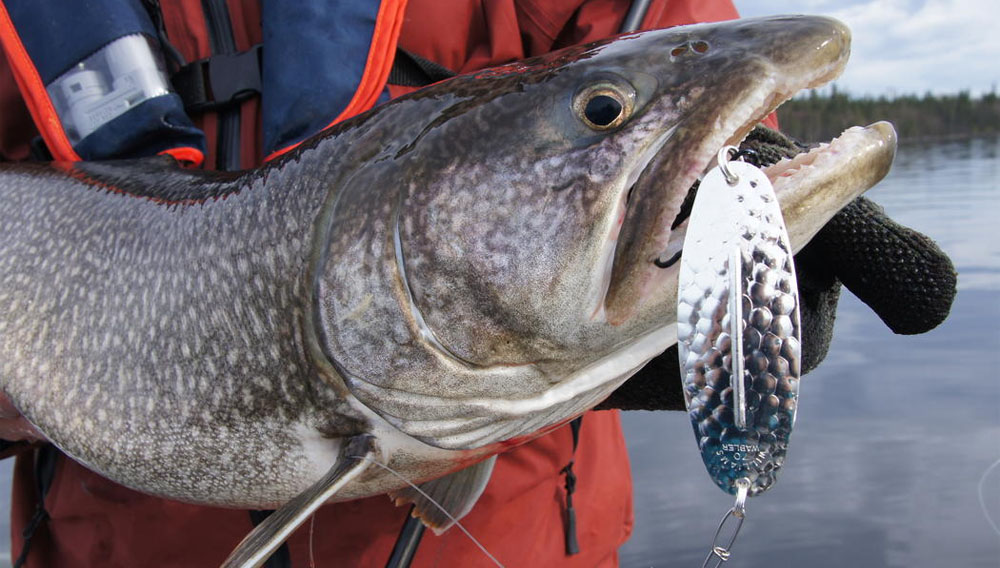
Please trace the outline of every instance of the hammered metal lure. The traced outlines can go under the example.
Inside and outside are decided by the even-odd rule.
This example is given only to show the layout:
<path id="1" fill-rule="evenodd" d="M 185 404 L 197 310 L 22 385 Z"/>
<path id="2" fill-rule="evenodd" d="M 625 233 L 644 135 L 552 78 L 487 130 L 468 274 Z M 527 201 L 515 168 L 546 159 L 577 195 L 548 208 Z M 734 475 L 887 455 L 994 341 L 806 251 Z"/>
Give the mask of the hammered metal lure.
<path id="1" fill-rule="evenodd" d="M 776 195 L 764 172 L 748 163 L 728 160 L 733 147 L 722 148 L 717 165 L 702 180 L 690 215 L 681 261 L 678 294 L 678 344 L 684 395 L 703 461 L 714 483 L 737 499 L 720 524 L 706 566 L 714 559 L 716 566 L 727 560 L 744 518 L 746 497 L 760 494 L 772 486 L 783 463 L 796 414 L 801 350 L 799 307 L 792 251 Z M 729 538 L 721 536 L 727 524 L 733 524 Z"/>

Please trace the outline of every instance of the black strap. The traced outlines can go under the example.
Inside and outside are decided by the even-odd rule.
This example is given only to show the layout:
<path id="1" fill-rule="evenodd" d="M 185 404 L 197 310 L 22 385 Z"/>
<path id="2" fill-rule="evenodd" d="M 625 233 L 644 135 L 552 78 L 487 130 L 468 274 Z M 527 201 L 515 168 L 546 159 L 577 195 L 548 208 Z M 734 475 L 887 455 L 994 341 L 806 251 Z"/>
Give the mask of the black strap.
<path id="1" fill-rule="evenodd" d="M 171 82 L 184 103 L 185 109 L 190 113 L 217 111 L 234 107 L 246 100 L 260 94 L 261 90 L 261 46 L 259 43 L 249 50 L 241 53 L 231 54 L 218 54 L 183 65 L 171 77 Z"/>
<path id="2" fill-rule="evenodd" d="M 291 568 L 292 565 L 291 560 L 290 551 L 286 542 L 281 545 L 266 561 L 263 566 L 266 568 Z M 273 510 L 249 510 L 250 519 L 254 527 L 258 525 L 274 512 Z"/>
<path id="3" fill-rule="evenodd" d="M 222 108 L 218 111 L 218 118 L 215 169 L 225 171 L 232 171 L 240 169 L 241 129 L 241 118 L 240 109 L 234 106 Z M 213 58 L 238 57 L 233 29 L 226 0 L 201 0 L 209 42 L 212 48 Z M 216 73 L 235 74 L 230 69 Z M 219 59 L 220 63 L 230 63 L 234 60 Z M 225 69 L 229 65 L 219 65 L 219 69 Z M 217 86 L 213 84 L 213 88 L 224 88 L 221 84 Z"/>
<path id="4" fill-rule="evenodd" d="M 566 555 L 573 555 L 578 554 L 580 550 L 577 537 L 575 509 L 573 503 L 573 494 L 575 493 L 577 478 L 573 470 L 575 455 L 579 442 L 579 434 L 582 423 L 582 416 L 570 421 L 573 443 L 573 456 L 569 462 L 561 471 L 565 476 L 566 506 L 565 543 Z"/>
<path id="5" fill-rule="evenodd" d="M 397 49 L 391 70 L 388 79 L 388 83 L 403 86 L 421 87 L 455 76 L 455 72 L 437 63 L 402 49 Z"/>
<path id="6" fill-rule="evenodd" d="M 421 540 L 425 530 L 425 525 L 413 513 L 415 506 L 410 508 L 387 563 L 385 568 L 408 568 L 411 564 Z"/>
<path id="7" fill-rule="evenodd" d="M 169 58 L 175 69 L 185 65 L 186 61 L 180 52 L 169 40 L 167 36 L 162 11 L 159 0 L 143 0 L 143 3 L 150 18 L 156 28 L 159 41 L 164 52 Z"/>
<path id="8" fill-rule="evenodd" d="M 34 514 L 22 531 L 23 545 L 20 554 L 13 564 L 13 568 L 21 568 L 26 561 L 31 545 L 33 536 L 39 527 L 48 520 L 49 515 L 45 507 L 45 499 L 53 481 L 57 460 L 60 452 L 52 445 L 45 445 L 38 449 L 35 456 L 34 468 L 38 501 Z"/>

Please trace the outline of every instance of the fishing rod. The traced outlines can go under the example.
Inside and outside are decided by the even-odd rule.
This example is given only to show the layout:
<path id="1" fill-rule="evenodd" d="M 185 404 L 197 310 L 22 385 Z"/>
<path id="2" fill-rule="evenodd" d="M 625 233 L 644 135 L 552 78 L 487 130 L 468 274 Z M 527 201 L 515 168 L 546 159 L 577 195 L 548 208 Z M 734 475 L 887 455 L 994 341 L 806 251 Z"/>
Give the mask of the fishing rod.
<path id="1" fill-rule="evenodd" d="M 652 0 L 636 0 L 632 2 L 623 22 L 619 29 L 619 33 L 625 33 L 637 31 L 641 26 L 642 22 L 646 15 Z"/>

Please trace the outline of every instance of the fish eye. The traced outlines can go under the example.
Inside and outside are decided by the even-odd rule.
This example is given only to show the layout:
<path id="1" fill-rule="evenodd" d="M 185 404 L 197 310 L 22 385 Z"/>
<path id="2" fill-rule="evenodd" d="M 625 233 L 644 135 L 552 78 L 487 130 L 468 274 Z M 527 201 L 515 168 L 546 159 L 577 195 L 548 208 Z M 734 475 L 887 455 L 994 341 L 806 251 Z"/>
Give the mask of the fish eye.
<path id="1" fill-rule="evenodd" d="M 577 115 L 584 124 L 594 130 L 603 131 L 612 129 L 624 123 L 631 115 L 634 108 L 635 95 L 634 90 L 624 88 L 613 83 L 603 81 L 583 89 L 576 95 L 573 106 Z"/>
<path id="2" fill-rule="evenodd" d="M 614 123 L 621 115 L 624 109 L 622 103 L 615 96 L 603 94 L 599 94 L 592 97 L 588 100 L 584 109 L 584 115 L 586 119 L 595 125 L 602 127 L 606 127 Z"/>

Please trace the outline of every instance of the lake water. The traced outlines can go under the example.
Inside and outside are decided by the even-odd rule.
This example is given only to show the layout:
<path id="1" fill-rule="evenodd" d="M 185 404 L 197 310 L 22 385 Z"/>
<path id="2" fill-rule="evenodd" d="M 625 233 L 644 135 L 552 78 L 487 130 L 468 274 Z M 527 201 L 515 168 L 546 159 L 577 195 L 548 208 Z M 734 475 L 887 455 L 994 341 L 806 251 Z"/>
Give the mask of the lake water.
<path id="1" fill-rule="evenodd" d="M 952 257 L 959 272 L 959 291 L 950 318 L 939 328 L 923 336 L 893 336 L 867 308 L 845 291 L 841 300 L 833 344 L 825 363 L 803 380 L 798 419 L 786 464 L 774 489 L 748 503 L 748 518 L 727 568 L 767 565 L 825 567 L 935 567 L 953 565 L 996 568 L 1000 563 L 1000 536 L 990 528 L 978 496 L 981 490 L 991 518 L 1000 520 L 1000 467 L 983 476 L 1000 457 L 1000 243 L 1000 139 L 901 147 L 891 175 L 869 194 L 897 220 L 933 236 Z M 636 529 L 620 554 L 624 567 L 700 566 L 722 513 L 731 505 L 731 499 L 715 488 L 704 471 L 686 415 L 678 412 L 624 414 L 635 481 Z M 0 555 L 9 549 L 9 519 L 0 514 Z M 0 487 L 9 487 L 10 461 L 0 464 Z M 8 489 L 1 489 L 0 511 L 9 511 Z"/>
<path id="2" fill-rule="evenodd" d="M 1000 536 L 991 527 L 983 510 L 1000 523 L 1000 467 L 990 470 L 1000 455 L 1000 138 L 901 147 L 891 174 L 868 194 L 897 220 L 933 237 L 952 258 L 959 273 L 959 291 L 948 321 L 932 332 L 918 336 L 894 336 L 866 306 L 845 290 L 840 303 L 832 347 L 823 365 L 803 379 L 796 428 L 781 476 L 772 490 L 748 502 L 748 516 L 727 568 L 771 565 L 823 567 L 882 567 L 1000 567 Z M 625 413 L 635 488 L 636 527 L 632 538 L 620 552 L 623 567 L 701 566 L 721 516 L 733 502 L 713 485 L 703 467 L 689 423 L 684 413 Z"/>

